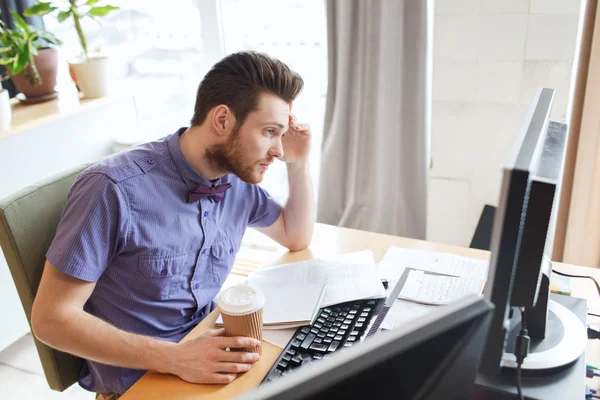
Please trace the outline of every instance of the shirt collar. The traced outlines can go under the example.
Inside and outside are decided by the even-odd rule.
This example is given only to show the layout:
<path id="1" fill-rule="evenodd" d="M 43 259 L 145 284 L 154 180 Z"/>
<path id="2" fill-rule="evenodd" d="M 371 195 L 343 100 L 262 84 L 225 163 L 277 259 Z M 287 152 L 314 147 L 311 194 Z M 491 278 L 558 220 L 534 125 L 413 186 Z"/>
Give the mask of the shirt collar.
<path id="1" fill-rule="evenodd" d="M 190 191 L 196 189 L 201 184 L 209 186 L 223 184 L 231 181 L 230 174 L 228 174 L 213 182 L 209 181 L 194 170 L 192 166 L 188 163 L 183 154 L 180 147 L 179 138 L 182 133 L 186 131 L 186 126 L 179 129 L 168 138 L 168 146 L 171 157 L 178 171 L 187 187 Z"/>

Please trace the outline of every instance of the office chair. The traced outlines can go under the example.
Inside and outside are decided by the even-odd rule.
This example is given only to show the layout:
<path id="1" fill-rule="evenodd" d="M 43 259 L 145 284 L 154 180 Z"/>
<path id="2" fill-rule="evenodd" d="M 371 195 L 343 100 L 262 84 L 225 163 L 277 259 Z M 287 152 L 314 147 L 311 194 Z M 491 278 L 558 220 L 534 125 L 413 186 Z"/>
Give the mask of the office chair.
<path id="1" fill-rule="evenodd" d="M 28 187 L 0 201 L 0 245 L 3 251 L 28 321 L 31 327 L 31 313 L 33 303 L 42 274 L 46 258 L 46 253 L 53 239 L 66 202 L 67 194 L 75 179 L 88 165 L 83 165 Z M 57 391 L 63 391 L 77 381 L 80 371 L 82 360 L 72 355 L 53 349 L 33 337 L 49 387 Z"/>
<path id="2" fill-rule="evenodd" d="M 480 217 L 480 218 L 469 247 L 472 248 L 484 250 L 490 250 L 492 232 L 496 209 L 496 207 L 485 204 Z"/>

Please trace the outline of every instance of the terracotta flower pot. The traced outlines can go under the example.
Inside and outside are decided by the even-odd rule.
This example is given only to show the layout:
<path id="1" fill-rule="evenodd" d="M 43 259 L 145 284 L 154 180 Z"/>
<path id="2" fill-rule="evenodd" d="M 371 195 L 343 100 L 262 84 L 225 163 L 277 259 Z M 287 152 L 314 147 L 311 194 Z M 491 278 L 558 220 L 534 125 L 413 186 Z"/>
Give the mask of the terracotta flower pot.
<path id="1" fill-rule="evenodd" d="M 42 84 L 33 86 L 28 82 L 24 75 L 26 71 L 24 70 L 20 73 L 11 77 L 16 87 L 25 97 L 25 99 L 20 99 L 22 102 L 30 104 L 42 102 L 56 98 L 59 94 L 55 90 L 57 75 L 58 51 L 53 48 L 48 48 L 39 50 L 38 55 L 34 57 L 35 64 L 41 77 Z"/>

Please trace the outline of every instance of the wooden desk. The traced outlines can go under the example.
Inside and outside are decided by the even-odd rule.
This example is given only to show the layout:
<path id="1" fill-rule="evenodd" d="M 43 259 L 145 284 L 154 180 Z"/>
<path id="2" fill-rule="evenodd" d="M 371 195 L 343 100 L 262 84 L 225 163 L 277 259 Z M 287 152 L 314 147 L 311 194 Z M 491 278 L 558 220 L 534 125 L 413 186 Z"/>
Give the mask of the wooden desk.
<path id="1" fill-rule="evenodd" d="M 446 252 L 485 260 L 489 259 L 489 252 L 480 250 L 464 248 L 368 232 L 317 224 L 311 246 L 302 252 L 289 253 L 282 250 L 276 252 L 271 260 L 236 260 L 236 264 L 242 265 L 239 269 L 235 267 L 233 273 L 245 274 L 252 263 L 263 261 L 265 265 L 270 265 L 297 261 L 368 249 L 372 251 L 376 261 L 380 260 L 390 245 L 415 249 Z M 145 375 L 120 398 L 124 400 L 143 399 L 147 400 L 171 398 L 184 399 L 207 399 L 211 400 L 231 398 L 257 386 L 262 380 L 282 349 L 265 342 L 263 346 L 263 354 L 261 360 L 251 370 L 228 385 L 200 385 L 188 383 L 175 376 L 149 372 Z M 591 312 L 600 313 L 600 299 L 593 283 L 587 279 L 573 280 L 573 296 L 588 298 L 588 307 Z M 577 266 L 555 263 L 554 268 L 569 273 L 591 275 L 600 281 L 600 271 Z M 183 339 L 187 340 L 196 337 L 212 327 L 218 315 L 213 312 L 200 324 Z M 587 351 L 587 362 L 600 367 L 599 346 L 595 343 L 589 343 Z"/>

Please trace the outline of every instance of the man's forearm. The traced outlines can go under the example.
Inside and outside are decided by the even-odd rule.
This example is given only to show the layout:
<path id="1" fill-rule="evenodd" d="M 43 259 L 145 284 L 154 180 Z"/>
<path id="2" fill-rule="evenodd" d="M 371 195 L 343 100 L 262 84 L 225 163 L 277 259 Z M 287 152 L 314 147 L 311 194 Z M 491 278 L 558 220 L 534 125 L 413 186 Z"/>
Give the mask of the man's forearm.
<path id="1" fill-rule="evenodd" d="M 173 343 L 123 331 L 83 311 L 75 311 L 66 316 L 55 316 L 46 318 L 34 327 L 34 333 L 42 341 L 54 348 L 86 359 L 95 361 L 105 364 L 135 369 L 154 370 L 161 372 L 170 372 L 170 359 L 168 355 L 175 345 Z"/>
<path id="2" fill-rule="evenodd" d="M 300 250 L 305 248 L 310 244 L 314 227 L 315 212 L 314 197 L 314 191 L 309 169 L 308 163 L 300 164 L 288 164 L 287 168 L 289 184 L 289 198 L 283 210 L 286 234 L 294 250 Z"/>

